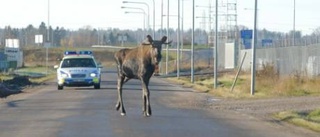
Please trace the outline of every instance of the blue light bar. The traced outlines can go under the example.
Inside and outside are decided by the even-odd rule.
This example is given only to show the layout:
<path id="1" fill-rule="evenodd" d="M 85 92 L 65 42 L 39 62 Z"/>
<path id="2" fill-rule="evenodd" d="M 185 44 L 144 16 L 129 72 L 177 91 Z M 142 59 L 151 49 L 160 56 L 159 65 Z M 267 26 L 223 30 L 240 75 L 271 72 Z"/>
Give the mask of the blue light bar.
<path id="1" fill-rule="evenodd" d="M 79 54 L 84 55 L 92 55 L 94 53 L 91 51 L 79 51 Z"/>
<path id="2" fill-rule="evenodd" d="M 77 52 L 75 51 L 66 51 L 65 50 L 64 55 L 77 55 Z"/>

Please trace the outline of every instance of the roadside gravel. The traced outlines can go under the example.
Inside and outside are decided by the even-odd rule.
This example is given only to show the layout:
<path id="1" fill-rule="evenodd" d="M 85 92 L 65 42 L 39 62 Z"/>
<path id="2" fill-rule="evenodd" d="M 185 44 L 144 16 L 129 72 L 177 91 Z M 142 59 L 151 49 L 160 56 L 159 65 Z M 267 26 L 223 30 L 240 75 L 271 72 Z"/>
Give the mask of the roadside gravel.
<path id="1" fill-rule="evenodd" d="M 277 98 L 261 99 L 245 99 L 241 100 L 227 99 L 222 99 L 218 101 L 210 100 L 209 98 L 208 103 L 210 107 L 210 108 L 220 110 L 231 110 L 235 111 L 252 115 L 256 117 L 262 118 L 265 119 L 270 119 L 271 115 L 272 114 L 278 112 L 291 110 L 294 111 L 307 111 L 320 108 L 320 96 L 303 96 L 301 97 L 281 97 Z"/>
<path id="2" fill-rule="evenodd" d="M 319 133 L 300 127 L 295 126 L 288 123 L 277 120 L 271 116 L 275 113 L 285 111 L 289 111 L 289 110 L 302 112 L 316 109 L 320 109 L 320 96 L 312 96 L 290 97 L 281 97 L 262 99 L 258 99 L 253 97 L 249 99 L 230 99 L 215 97 L 211 94 L 198 92 L 190 88 L 185 88 L 181 86 L 181 92 L 175 92 L 173 96 L 165 98 L 167 100 L 162 100 L 163 102 L 167 101 L 167 105 L 177 108 L 197 109 L 201 109 L 215 113 L 217 111 L 225 113 L 232 113 L 238 115 L 246 116 L 250 118 L 258 119 L 265 122 L 277 127 L 281 127 L 281 129 L 293 131 L 296 133 L 302 133 L 308 136 L 315 136 L 319 135 Z"/>

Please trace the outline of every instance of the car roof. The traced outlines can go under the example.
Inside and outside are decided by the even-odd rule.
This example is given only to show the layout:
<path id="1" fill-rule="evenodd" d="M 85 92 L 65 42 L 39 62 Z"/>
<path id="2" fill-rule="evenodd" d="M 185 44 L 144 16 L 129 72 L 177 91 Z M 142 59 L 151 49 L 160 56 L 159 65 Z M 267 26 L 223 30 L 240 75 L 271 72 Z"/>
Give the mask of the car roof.
<path id="1" fill-rule="evenodd" d="M 64 56 L 63 59 L 77 58 L 93 58 L 91 59 L 95 58 L 91 55 L 66 55 L 68 56 Z"/>

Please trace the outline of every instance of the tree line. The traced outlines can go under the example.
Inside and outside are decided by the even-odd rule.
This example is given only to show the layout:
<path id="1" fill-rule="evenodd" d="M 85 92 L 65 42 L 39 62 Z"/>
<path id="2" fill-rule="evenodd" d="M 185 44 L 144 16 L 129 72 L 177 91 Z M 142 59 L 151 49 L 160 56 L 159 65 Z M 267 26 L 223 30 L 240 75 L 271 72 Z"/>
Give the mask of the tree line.
<path id="1" fill-rule="evenodd" d="M 75 47 L 81 47 L 95 45 L 99 44 L 102 45 L 115 45 L 119 43 L 118 39 L 118 35 L 125 35 L 127 38 L 127 42 L 133 42 L 135 41 L 134 37 L 131 37 L 133 32 L 128 31 L 124 32 L 118 29 L 111 29 L 104 30 L 100 29 L 96 29 L 89 26 L 85 26 L 77 30 L 68 30 L 63 27 L 59 27 L 53 28 L 50 25 L 49 27 L 42 21 L 38 27 L 32 26 L 34 25 L 29 25 L 25 28 L 13 28 L 9 26 L 5 26 L 5 28 L 0 28 L 0 44 L 1 46 L 5 45 L 5 39 L 19 39 L 20 47 L 22 47 L 38 45 L 35 40 L 36 35 L 43 35 L 43 44 L 48 42 L 53 46 L 60 47 L 58 46 Z"/>
<path id="2" fill-rule="evenodd" d="M 3 47 L 5 44 L 5 39 L 19 39 L 20 43 L 20 47 L 32 46 L 37 45 L 35 42 L 35 35 L 43 35 L 43 43 L 49 42 L 53 46 L 78 47 L 82 47 L 96 45 L 121 45 L 122 43 L 121 39 L 118 38 L 124 36 L 126 37 L 125 42 L 134 45 L 139 44 L 145 37 L 144 35 L 148 34 L 152 35 L 153 32 L 150 30 L 145 31 L 141 29 L 133 30 L 121 30 L 117 28 L 110 28 L 104 29 L 94 28 L 90 26 L 85 26 L 77 30 L 68 30 L 63 27 L 59 27 L 53 28 L 51 26 L 47 26 L 44 22 L 41 22 L 39 26 L 28 25 L 27 27 L 23 28 L 13 28 L 9 26 L 5 26 L 4 28 L 0 28 L 0 45 Z M 258 39 L 274 39 L 278 40 L 285 39 L 291 39 L 294 35 L 296 39 L 299 39 L 307 37 L 318 37 L 320 34 L 320 28 L 316 28 L 311 35 L 302 36 L 300 31 L 281 32 L 271 31 L 264 29 L 258 30 Z M 215 34 L 213 32 L 209 32 L 204 29 L 199 28 L 195 30 L 195 43 L 204 45 L 209 43 L 208 41 L 209 35 Z M 182 38 L 183 43 L 187 45 L 191 43 L 191 29 L 181 32 Z M 169 39 L 172 39 L 174 44 L 177 40 L 177 30 L 169 29 Z M 166 35 L 167 29 L 160 29 L 155 31 L 157 37 L 162 37 L 159 35 Z M 237 30 L 233 30 L 237 33 L 243 29 L 249 29 L 244 26 L 236 26 Z M 222 31 L 219 35 L 224 35 Z"/>

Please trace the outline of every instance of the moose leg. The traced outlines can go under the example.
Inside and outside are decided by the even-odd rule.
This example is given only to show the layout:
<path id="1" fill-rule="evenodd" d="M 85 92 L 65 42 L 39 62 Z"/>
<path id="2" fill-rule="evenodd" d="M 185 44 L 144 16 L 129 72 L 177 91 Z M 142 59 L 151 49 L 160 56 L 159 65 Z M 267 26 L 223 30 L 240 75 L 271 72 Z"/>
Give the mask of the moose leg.
<path id="1" fill-rule="evenodd" d="M 151 109 L 149 96 L 150 96 L 149 90 L 148 88 L 149 80 L 145 79 L 142 80 L 143 97 L 143 112 L 144 116 L 147 116 L 148 117 L 152 115 L 152 113 Z"/>
<path id="2" fill-rule="evenodd" d="M 146 99 L 144 94 L 144 90 L 143 92 L 142 95 L 143 102 L 141 103 L 143 103 L 142 110 L 144 116 L 146 113 Z"/>
<path id="3" fill-rule="evenodd" d="M 124 78 L 124 76 L 119 76 L 118 79 L 117 90 L 118 88 L 118 100 L 116 106 L 116 110 L 119 110 L 121 107 L 121 115 L 124 116 L 126 115 L 126 112 L 124 108 L 122 96 L 122 89 L 124 81 L 125 76 Z"/>

